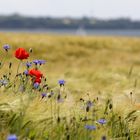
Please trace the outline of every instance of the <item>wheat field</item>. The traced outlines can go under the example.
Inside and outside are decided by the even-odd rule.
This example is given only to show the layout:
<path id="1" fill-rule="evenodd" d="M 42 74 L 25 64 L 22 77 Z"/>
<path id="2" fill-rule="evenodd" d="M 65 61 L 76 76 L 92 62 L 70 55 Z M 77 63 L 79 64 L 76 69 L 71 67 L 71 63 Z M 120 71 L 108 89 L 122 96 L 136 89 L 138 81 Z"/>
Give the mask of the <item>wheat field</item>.
<path id="1" fill-rule="evenodd" d="M 57 80 L 62 79 L 66 80 L 65 89 L 64 88 L 67 97 L 64 103 L 57 105 L 54 99 L 49 100 L 49 98 L 41 100 L 39 91 L 35 92 L 30 95 L 21 93 L 17 94 L 13 93 L 11 89 L 4 89 L 4 87 L 0 87 L 0 100 L 1 124 L 0 135 L 2 140 L 6 139 L 7 135 L 13 133 L 17 135 L 20 140 L 53 140 L 54 138 L 60 140 L 66 139 L 67 140 L 91 140 L 93 139 L 100 140 L 103 135 L 110 139 L 114 140 L 119 139 L 119 140 L 124 139 L 139 140 L 140 134 L 140 87 L 140 38 L 132 37 L 117 37 L 73 36 L 65 35 L 67 36 L 50 35 L 46 34 L 18 33 L 0 33 L 0 40 L 1 52 L 0 50 L 1 61 L 4 57 L 4 65 L 1 69 L 0 76 L 3 77 L 3 75 L 8 73 L 8 66 L 10 61 L 12 64 L 12 74 L 14 75 L 18 66 L 19 61 L 14 56 L 14 50 L 20 47 L 24 48 L 28 51 L 32 47 L 32 52 L 28 61 L 31 61 L 35 59 L 41 59 L 46 60 L 46 64 L 40 67 L 40 69 L 45 77 L 46 77 L 49 88 L 53 89 L 55 92 L 59 92 L 59 86 Z M 94 117 L 98 119 L 102 117 L 107 118 L 109 123 L 104 127 L 97 126 L 101 130 L 96 130 L 96 132 L 85 132 L 82 127 L 86 124 L 83 120 L 80 126 L 79 121 L 81 118 L 86 116 L 92 117 L 94 111 L 95 115 L 96 109 L 98 114 Z M 93 100 L 96 107 L 90 112 L 81 109 L 81 104 L 80 100 L 84 99 L 85 101 Z M 58 125 L 57 123 L 51 124 L 49 117 L 59 121 L 58 116 L 61 118 L 67 117 L 67 119 Z M 70 125 L 72 115 L 77 119 L 73 121 L 73 125 L 69 127 L 69 132 L 65 131 L 65 124 Z M 105 117 L 104 113 L 108 107 L 113 104 L 113 109 L 110 110 L 111 115 Z M 5 44 L 9 44 L 11 48 L 7 54 L 1 47 Z M 118 119 L 115 121 L 115 116 L 122 118 L 122 122 L 116 124 L 116 128 L 113 128 Z M 19 72 L 23 73 L 24 67 L 24 63 L 28 60 L 24 60 L 20 67 Z M 125 134 L 124 130 L 129 127 L 128 136 Z M 121 133 L 117 133 L 117 127 L 122 129 Z M 92 125 L 92 121 L 90 120 L 88 123 Z M 25 132 L 30 128 L 32 131 Z M 24 115 L 19 115 L 22 111 Z M 75 135 L 75 130 L 77 134 L 77 138 Z M 80 128 L 77 128 L 79 124 Z M 114 123 L 110 124 L 114 121 Z"/>

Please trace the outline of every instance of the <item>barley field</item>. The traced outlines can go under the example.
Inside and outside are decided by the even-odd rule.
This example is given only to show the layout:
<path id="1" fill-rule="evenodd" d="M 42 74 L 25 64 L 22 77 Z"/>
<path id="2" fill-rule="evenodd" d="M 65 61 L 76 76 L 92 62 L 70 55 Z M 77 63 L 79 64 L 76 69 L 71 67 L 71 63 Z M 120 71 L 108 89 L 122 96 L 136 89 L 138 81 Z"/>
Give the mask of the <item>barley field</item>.
<path id="1" fill-rule="evenodd" d="M 0 55 L 0 105 L 0 134 L 1 140 L 6 140 L 8 136 L 14 136 L 19 140 L 140 140 L 140 68 L 140 38 L 122 37 L 106 37 L 84 36 L 63 36 L 42 34 L 10 33 L 0 33 L 0 44 L 1 48 Z M 33 60 L 44 60 L 47 62 L 37 67 L 44 75 L 38 88 L 34 86 L 30 76 L 23 74 L 25 70 L 30 70 L 26 68 L 26 62 L 33 62 Z M 14 55 L 15 50 L 19 48 L 23 48 L 30 53 L 29 58 L 22 61 L 18 60 Z M 6 52 L 2 47 L 7 43 L 11 48 Z M 64 80 L 65 82 L 61 85 L 59 80 Z M 36 67 L 33 63 L 31 67 Z"/>

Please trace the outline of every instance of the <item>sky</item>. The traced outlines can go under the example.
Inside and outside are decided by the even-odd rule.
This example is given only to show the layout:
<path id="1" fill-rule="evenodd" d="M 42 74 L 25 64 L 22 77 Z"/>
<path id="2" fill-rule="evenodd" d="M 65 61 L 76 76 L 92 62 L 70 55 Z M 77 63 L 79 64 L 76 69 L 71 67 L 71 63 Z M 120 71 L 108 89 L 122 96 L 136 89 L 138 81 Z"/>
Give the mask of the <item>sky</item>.
<path id="1" fill-rule="evenodd" d="M 105 19 L 123 17 L 130 18 L 136 20 L 140 20 L 140 0 L 0 0 L 0 15 L 5 14 L 5 15 L 10 14 L 17 13 L 28 16 L 44 16 L 63 17 L 81 17 L 85 16 L 92 17 L 96 17 Z"/>

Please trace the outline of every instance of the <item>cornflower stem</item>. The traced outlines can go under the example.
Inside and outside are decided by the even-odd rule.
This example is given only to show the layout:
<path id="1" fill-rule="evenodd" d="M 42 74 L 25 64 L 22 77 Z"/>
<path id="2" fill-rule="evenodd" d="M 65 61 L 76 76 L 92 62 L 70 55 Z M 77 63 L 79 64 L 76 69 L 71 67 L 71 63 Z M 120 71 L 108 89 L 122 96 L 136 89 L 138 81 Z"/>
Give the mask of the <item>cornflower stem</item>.
<path id="1" fill-rule="evenodd" d="M 57 114 L 58 112 L 58 117 L 60 117 L 60 107 L 58 102 Z"/>
<path id="2" fill-rule="evenodd" d="M 51 130 L 53 130 L 53 116 L 52 103 L 52 98 L 50 99 L 51 101 Z M 51 135 L 53 135 L 53 132 L 52 134 L 53 131 L 51 131 Z"/>
<path id="3" fill-rule="evenodd" d="M 39 69 L 37 64 L 36 66 L 35 64 L 35 69 L 38 70 Z"/>
<path id="4" fill-rule="evenodd" d="M 60 140 L 61 139 L 61 135 L 60 137 L 61 134 L 60 133 L 60 121 L 59 123 L 60 119 L 60 107 L 58 102 L 57 112 L 57 116 L 58 126 L 58 134 L 59 138 L 58 139 Z"/>
<path id="5" fill-rule="evenodd" d="M 1 64 L 0 68 L 2 68 L 4 64 L 7 57 L 7 51 L 5 54 L 5 57 L 2 58 L 0 62 L 1 62 Z"/>
<path id="6" fill-rule="evenodd" d="M 132 106 L 133 104 L 133 96 L 131 91 L 130 96 L 130 100 Z"/>
<path id="7" fill-rule="evenodd" d="M 51 124 L 53 124 L 53 116 L 52 103 L 52 97 L 51 99 L 51 116 L 52 120 Z"/>

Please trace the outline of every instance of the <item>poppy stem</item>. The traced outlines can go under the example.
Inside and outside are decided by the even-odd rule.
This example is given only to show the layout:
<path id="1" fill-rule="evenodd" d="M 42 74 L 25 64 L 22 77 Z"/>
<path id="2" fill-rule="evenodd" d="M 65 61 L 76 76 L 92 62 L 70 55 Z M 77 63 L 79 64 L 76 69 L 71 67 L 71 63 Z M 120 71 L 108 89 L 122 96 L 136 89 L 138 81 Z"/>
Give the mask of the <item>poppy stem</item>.
<path id="1" fill-rule="evenodd" d="M 18 74 L 20 66 L 22 62 L 22 60 L 21 60 L 18 65 L 17 70 L 16 76 Z"/>

